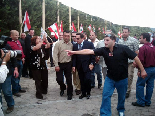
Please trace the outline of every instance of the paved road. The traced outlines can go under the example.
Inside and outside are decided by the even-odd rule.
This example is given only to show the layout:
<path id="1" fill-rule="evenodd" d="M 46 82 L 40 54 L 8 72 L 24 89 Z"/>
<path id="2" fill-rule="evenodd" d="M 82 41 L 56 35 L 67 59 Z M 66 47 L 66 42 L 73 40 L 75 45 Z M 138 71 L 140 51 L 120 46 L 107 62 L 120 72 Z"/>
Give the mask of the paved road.
<path id="1" fill-rule="evenodd" d="M 98 89 L 96 86 L 92 91 L 91 94 L 91 98 L 88 100 L 85 98 L 81 100 L 78 99 L 79 96 L 76 95 L 74 91 L 74 95 L 72 100 L 70 101 L 67 100 L 67 96 L 66 91 L 63 97 L 60 97 L 59 92 L 60 92 L 60 88 L 57 83 L 55 77 L 56 79 L 54 68 L 49 69 L 49 83 L 48 94 L 44 96 L 44 100 L 40 100 L 36 99 L 35 94 L 35 87 L 34 80 L 27 78 L 25 78 L 21 77 L 21 86 L 27 90 L 27 92 L 26 93 L 22 93 L 22 97 L 14 97 L 15 103 L 15 108 L 13 112 L 9 114 L 4 114 L 7 116 L 99 116 L 99 112 L 102 98 L 102 89 Z M 125 104 L 126 110 L 125 112 L 126 116 L 155 116 L 155 94 L 153 94 L 152 101 L 152 105 L 149 107 L 143 107 L 145 108 L 139 107 L 135 107 L 131 105 L 131 101 L 132 102 L 136 100 L 135 96 L 136 97 L 135 93 L 136 93 L 135 89 L 136 79 L 137 79 L 136 72 L 138 70 L 135 70 L 134 78 L 131 95 L 130 96 L 126 101 Z M 118 116 L 116 108 L 117 106 L 117 94 L 116 90 L 115 90 L 111 100 L 112 102 L 112 116 Z M 6 103 L 4 99 L 2 100 L 4 101 L 3 106 L 4 110 L 6 110 Z"/>

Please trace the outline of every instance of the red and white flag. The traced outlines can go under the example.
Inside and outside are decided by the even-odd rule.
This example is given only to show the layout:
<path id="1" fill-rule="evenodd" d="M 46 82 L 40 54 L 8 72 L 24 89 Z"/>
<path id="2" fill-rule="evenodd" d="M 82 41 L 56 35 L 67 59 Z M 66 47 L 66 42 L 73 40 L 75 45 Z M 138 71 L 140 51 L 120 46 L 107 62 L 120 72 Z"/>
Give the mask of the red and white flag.
<path id="1" fill-rule="evenodd" d="M 63 32 L 63 23 L 62 20 L 59 28 L 59 32 Z"/>
<path id="2" fill-rule="evenodd" d="M 105 31 L 103 26 L 103 32 L 105 35 Z"/>
<path id="3" fill-rule="evenodd" d="M 83 33 L 83 29 L 82 22 L 80 28 L 80 33 Z"/>
<path id="4" fill-rule="evenodd" d="M 88 28 L 89 31 L 92 31 L 91 23 Z"/>
<path id="5" fill-rule="evenodd" d="M 23 22 L 24 25 L 25 23 L 24 32 L 29 31 L 29 30 L 31 27 L 29 18 L 28 13 L 26 10 Z"/>
<path id="6" fill-rule="evenodd" d="M 48 28 L 50 31 L 55 33 L 55 38 L 58 39 L 59 35 L 59 29 L 57 23 L 55 23 L 49 27 Z"/>
<path id="7" fill-rule="evenodd" d="M 120 31 L 119 30 L 118 35 L 121 39 L 121 37 L 122 35 Z"/>
<path id="8" fill-rule="evenodd" d="M 95 32 L 95 26 L 93 24 L 93 32 Z"/>
<path id="9" fill-rule="evenodd" d="M 72 23 L 72 24 L 71 28 L 72 32 L 76 31 L 76 29 L 73 22 Z"/>

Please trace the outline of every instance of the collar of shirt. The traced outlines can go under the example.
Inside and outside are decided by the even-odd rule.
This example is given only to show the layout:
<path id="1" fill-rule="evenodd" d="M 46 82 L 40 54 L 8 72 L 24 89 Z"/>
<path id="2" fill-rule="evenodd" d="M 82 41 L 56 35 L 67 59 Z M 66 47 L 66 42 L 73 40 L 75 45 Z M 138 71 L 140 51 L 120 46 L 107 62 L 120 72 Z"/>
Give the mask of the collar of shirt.
<path id="1" fill-rule="evenodd" d="M 144 45 L 146 45 L 150 47 L 152 47 L 154 46 L 150 43 L 144 43 Z"/>
<path id="2" fill-rule="evenodd" d="M 83 45 L 84 39 L 81 44 L 81 48 Z M 78 45 L 79 47 L 79 44 Z"/>
<path id="3" fill-rule="evenodd" d="M 62 43 L 68 44 L 72 43 L 70 41 L 67 43 L 63 40 L 62 39 Z"/>

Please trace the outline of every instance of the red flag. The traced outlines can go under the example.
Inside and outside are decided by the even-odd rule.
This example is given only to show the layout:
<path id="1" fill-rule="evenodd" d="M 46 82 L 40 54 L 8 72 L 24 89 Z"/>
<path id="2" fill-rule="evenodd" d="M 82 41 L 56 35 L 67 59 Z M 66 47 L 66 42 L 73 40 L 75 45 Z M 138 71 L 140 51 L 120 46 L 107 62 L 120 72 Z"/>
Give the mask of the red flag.
<path id="1" fill-rule="evenodd" d="M 60 29 L 59 27 L 59 32 L 63 32 L 63 22 L 61 20 Z"/>
<path id="2" fill-rule="evenodd" d="M 83 29 L 82 22 L 80 28 L 80 33 L 83 33 Z"/>
<path id="3" fill-rule="evenodd" d="M 73 22 L 72 23 L 72 27 L 71 28 L 72 32 L 75 31 L 76 31 L 76 29 Z"/>
<path id="4" fill-rule="evenodd" d="M 92 31 L 91 23 L 88 28 L 89 31 Z"/>
<path id="5" fill-rule="evenodd" d="M 49 27 L 48 28 L 50 31 L 55 33 L 55 38 L 58 39 L 59 31 L 59 27 L 58 29 L 57 23 L 55 23 Z"/>
<path id="6" fill-rule="evenodd" d="M 31 27 L 29 18 L 28 13 L 26 10 L 23 22 L 24 25 L 25 23 L 24 32 L 29 31 L 29 30 Z"/>

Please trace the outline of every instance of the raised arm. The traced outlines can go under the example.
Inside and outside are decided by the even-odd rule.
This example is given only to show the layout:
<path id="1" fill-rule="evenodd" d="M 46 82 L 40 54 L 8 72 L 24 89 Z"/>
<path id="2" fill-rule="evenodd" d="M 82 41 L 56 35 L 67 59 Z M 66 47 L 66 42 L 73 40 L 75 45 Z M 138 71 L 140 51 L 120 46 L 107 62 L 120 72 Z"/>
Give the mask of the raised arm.
<path id="1" fill-rule="evenodd" d="M 84 50 L 76 51 L 65 50 L 69 56 L 73 55 L 74 54 L 84 54 L 82 55 L 94 54 L 94 51 L 90 49 L 82 49 Z"/>

